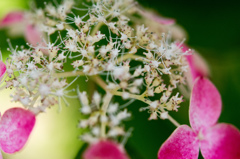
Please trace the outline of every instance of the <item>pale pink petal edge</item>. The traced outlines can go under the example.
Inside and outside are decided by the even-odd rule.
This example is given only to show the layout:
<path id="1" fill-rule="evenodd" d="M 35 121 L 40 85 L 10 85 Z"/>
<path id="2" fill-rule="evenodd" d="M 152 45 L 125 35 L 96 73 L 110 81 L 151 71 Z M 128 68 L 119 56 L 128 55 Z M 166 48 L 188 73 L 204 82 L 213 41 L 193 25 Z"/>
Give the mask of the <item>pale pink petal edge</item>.
<path id="1" fill-rule="evenodd" d="M 166 18 L 158 15 L 150 11 L 147 11 L 142 9 L 138 9 L 139 13 L 146 17 L 147 18 L 148 18 L 160 24 L 165 25 L 171 25 L 175 24 L 175 19 L 170 18 Z"/>

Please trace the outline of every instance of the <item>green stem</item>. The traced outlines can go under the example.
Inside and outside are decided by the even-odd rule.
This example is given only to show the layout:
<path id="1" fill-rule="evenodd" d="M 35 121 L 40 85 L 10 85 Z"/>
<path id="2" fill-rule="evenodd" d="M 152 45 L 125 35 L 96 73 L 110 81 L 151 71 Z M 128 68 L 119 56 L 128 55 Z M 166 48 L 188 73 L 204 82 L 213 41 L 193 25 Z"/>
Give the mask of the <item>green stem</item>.
<path id="1" fill-rule="evenodd" d="M 67 77 L 72 77 L 80 75 L 81 76 L 85 74 L 81 71 L 71 71 L 69 72 L 55 73 L 54 72 L 53 76 L 58 78 Z"/>
<path id="2" fill-rule="evenodd" d="M 121 62 L 128 59 L 133 59 L 133 60 L 146 62 L 146 58 L 143 57 L 138 55 L 130 54 L 125 54 L 124 56 L 120 57 L 117 59 L 117 63 Z"/>
<path id="3" fill-rule="evenodd" d="M 100 22 L 93 28 L 93 29 L 91 33 L 92 36 L 96 34 L 98 32 L 96 31 L 100 31 L 99 30 L 104 23 Z"/>
<path id="4" fill-rule="evenodd" d="M 98 76 L 96 75 L 91 77 L 90 78 L 90 79 L 97 83 L 97 84 L 107 92 L 109 92 L 114 95 L 121 96 L 122 96 L 122 92 L 120 92 L 116 90 L 108 90 L 107 87 L 106 83 Z M 59 78 L 64 77 L 70 77 L 79 75 L 83 75 L 85 74 L 81 71 L 78 71 L 74 72 L 67 72 L 59 73 L 55 73 L 54 76 Z M 144 93 L 141 95 L 129 94 L 129 97 L 135 99 L 139 100 L 149 105 L 151 104 L 151 101 L 145 98 L 144 97 Z M 177 127 L 181 125 L 174 119 L 169 115 L 168 114 L 168 119 Z M 121 60 L 124 59 L 128 59 L 129 57 L 134 58 L 139 58 L 139 56 L 135 55 L 131 55 L 131 56 L 126 55 L 122 57 Z M 160 111 L 164 112 L 164 109 L 163 109 Z M 120 61 L 120 59 L 117 60 Z M 102 129 L 101 131 L 103 131 Z"/>
<path id="5" fill-rule="evenodd" d="M 106 98 L 108 99 L 104 101 L 102 108 L 102 116 L 106 116 L 107 110 L 111 100 L 113 96 L 112 94 L 108 94 Z M 106 123 L 105 122 L 101 122 L 101 136 L 102 138 L 106 138 Z"/>
<path id="6" fill-rule="evenodd" d="M 177 127 L 181 126 L 175 119 L 168 114 L 168 120 L 170 121 Z"/>

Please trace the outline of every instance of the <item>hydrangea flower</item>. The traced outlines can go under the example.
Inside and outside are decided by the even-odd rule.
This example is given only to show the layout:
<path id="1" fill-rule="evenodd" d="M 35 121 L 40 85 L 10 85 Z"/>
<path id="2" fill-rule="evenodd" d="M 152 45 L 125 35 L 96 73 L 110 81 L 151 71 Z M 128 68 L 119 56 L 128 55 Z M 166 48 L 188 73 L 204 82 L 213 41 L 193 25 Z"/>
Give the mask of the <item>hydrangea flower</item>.
<path id="1" fill-rule="evenodd" d="M 55 105 L 61 110 L 61 99 L 67 105 L 71 104 L 67 98 L 79 98 L 81 105 L 80 111 L 86 118 L 79 121 L 79 128 L 86 129 L 86 133 L 81 135 L 81 140 L 90 144 L 83 156 L 87 159 L 127 159 L 128 157 L 123 150 L 123 146 L 129 136 L 130 132 L 126 132 L 122 123 L 126 119 L 131 116 L 126 107 L 136 100 L 142 101 L 146 106 L 139 109 L 146 110 L 151 114 L 149 119 L 169 119 L 174 125 L 179 126 L 178 122 L 169 115 L 167 111 L 177 111 L 183 98 L 176 90 L 178 85 L 185 84 L 184 74 L 187 70 L 186 57 L 191 70 L 191 81 L 200 76 L 206 76 L 201 71 L 202 67 L 195 65 L 195 55 L 186 56 L 190 53 L 188 48 L 180 47 L 174 40 L 182 40 L 185 33 L 175 24 L 175 20 L 159 17 L 152 12 L 139 8 L 134 0 L 103 1 L 97 0 L 83 3 L 79 9 L 73 0 L 63 0 L 61 4 L 45 3 L 45 9 L 37 9 L 32 12 L 11 12 L 0 22 L 0 27 L 9 27 L 13 24 L 17 30 L 23 32 L 27 41 L 31 44 L 28 48 L 23 47 L 14 49 L 10 46 L 11 55 L 6 64 L 0 63 L 3 68 L 0 78 L 7 72 L 9 78 L 6 81 L 6 88 L 14 88 L 11 97 L 13 102 L 19 102 L 26 108 L 34 113 L 29 112 L 30 115 L 23 115 L 25 111 L 21 110 L 19 114 L 12 118 L 8 119 L 2 132 L 6 132 L 0 145 L 6 153 L 13 153 L 21 149 L 25 143 L 34 125 L 36 115 Z M 92 98 L 87 97 L 87 92 L 81 91 L 81 87 L 69 90 L 70 86 L 76 83 L 79 76 L 84 76 L 100 87 L 104 90 L 105 95 L 89 90 L 89 94 L 93 93 Z M 185 125 L 179 127 L 185 134 L 185 129 L 193 135 L 188 138 L 196 140 L 194 144 L 198 145 L 207 132 L 215 123 L 205 128 L 198 129 L 193 126 L 193 130 Z M 10 139 L 5 137 L 11 135 L 13 128 L 17 130 L 17 137 Z M 121 96 L 124 104 L 115 103 L 115 96 Z M 198 153 L 198 146 L 194 146 L 194 150 L 194 155 Z M 27 127 L 19 126 L 18 122 L 26 123 Z M 48 35 L 48 39 L 42 39 L 41 34 Z M 75 76 L 74 80 L 66 78 Z M 167 81 L 162 80 L 168 75 Z M 191 120 L 199 119 L 194 116 Z M 75 96 L 68 93 L 75 92 Z M 166 34 L 167 30 L 171 32 Z"/>
<path id="2" fill-rule="evenodd" d="M 120 146 L 115 143 L 116 142 L 105 140 L 107 141 L 100 141 L 92 145 L 87 149 L 83 155 L 83 158 L 86 159 L 128 159 L 127 155 L 126 155 L 120 147 Z"/>
<path id="3" fill-rule="evenodd" d="M 190 116 L 190 124 L 192 128 L 186 125 L 179 126 L 165 142 L 161 147 L 158 154 L 158 159 L 198 159 L 199 149 L 200 148 L 202 154 L 205 159 L 240 159 L 240 134 L 239 130 L 232 125 L 224 123 L 216 123 L 220 115 L 221 111 L 221 106 L 222 104 L 220 94 L 216 88 L 208 79 L 204 78 L 197 78 L 193 87 L 192 95 L 190 103 L 189 118 Z"/>
<path id="4" fill-rule="evenodd" d="M 22 108 L 11 108 L 6 111 L 3 115 L 0 122 L 0 147 L 4 152 L 9 153 L 14 153 L 22 149 L 25 144 L 26 143 L 33 128 L 35 124 L 35 114 L 34 114 L 30 111 L 26 110 Z M 0 154 L 0 159 L 1 159 L 1 155 Z"/>

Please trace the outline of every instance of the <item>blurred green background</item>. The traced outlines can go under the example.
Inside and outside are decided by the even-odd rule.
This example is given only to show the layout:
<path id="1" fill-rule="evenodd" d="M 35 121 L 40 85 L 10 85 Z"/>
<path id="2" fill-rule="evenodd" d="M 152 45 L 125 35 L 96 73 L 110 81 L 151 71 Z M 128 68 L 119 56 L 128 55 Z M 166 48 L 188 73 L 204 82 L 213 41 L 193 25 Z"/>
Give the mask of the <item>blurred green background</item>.
<path id="1" fill-rule="evenodd" d="M 240 14 L 240 2 L 236 0 L 221 1 L 213 0 L 203 0 L 199 1 L 187 0 L 138 0 L 144 6 L 155 10 L 164 16 L 173 18 L 188 32 L 187 44 L 196 50 L 205 58 L 209 65 L 211 72 L 211 79 L 221 93 L 223 104 L 223 109 L 219 121 L 233 124 L 240 130 L 240 121 L 239 117 L 240 109 L 240 60 L 240 22 L 239 18 Z M 80 134 L 80 130 L 76 129 L 77 121 L 80 117 L 77 105 L 73 103 L 71 108 L 65 108 L 64 113 L 57 114 L 55 109 L 50 111 L 50 115 L 44 114 L 38 122 L 45 120 L 44 126 L 39 133 L 35 132 L 35 138 L 39 137 L 44 134 L 49 137 L 42 137 L 45 142 L 38 142 L 40 140 L 28 141 L 31 142 L 37 142 L 34 146 L 39 145 L 37 149 L 31 150 L 35 157 L 18 157 L 22 152 L 14 156 L 19 159 L 36 159 L 40 156 L 44 156 L 45 159 L 50 159 L 54 158 L 63 159 L 68 159 L 77 158 L 78 151 L 82 151 L 81 146 L 81 142 L 77 140 L 78 134 Z M 155 159 L 160 146 L 169 136 L 175 128 L 169 121 L 157 120 L 159 121 L 148 121 L 149 114 L 146 112 L 138 112 L 139 105 L 145 106 L 140 102 L 135 102 L 129 108 L 133 115 L 132 119 L 126 122 L 126 128 L 134 127 L 133 135 L 129 140 L 126 146 L 127 151 L 133 159 Z M 29 0 L 0 0 L 0 17 L 10 10 L 15 9 L 28 8 Z M 189 124 L 188 119 L 188 102 L 187 98 L 177 113 L 170 113 L 182 124 Z M 8 34 L 1 30 L 0 46 L 3 52 L 7 47 L 6 39 Z M 23 38 L 17 38 L 12 41 L 13 45 L 19 44 L 23 44 Z M 49 0 L 35 0 L 40 7 L 44 2 Z M 33 143 L 28 143 L 27 147 L 23 151 L 28 153 L 29 145 Z M 45 126 L 46 120 L 50 127 Z M 4 97 L 1 94 L 0 98 Z"/>

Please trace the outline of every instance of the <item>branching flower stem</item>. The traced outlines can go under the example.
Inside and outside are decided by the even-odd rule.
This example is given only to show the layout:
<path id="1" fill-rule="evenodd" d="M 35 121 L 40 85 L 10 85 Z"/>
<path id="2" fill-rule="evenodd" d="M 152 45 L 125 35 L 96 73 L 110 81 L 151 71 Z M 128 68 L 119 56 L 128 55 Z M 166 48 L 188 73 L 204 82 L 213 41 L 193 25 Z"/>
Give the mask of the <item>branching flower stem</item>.
<path id="1" fill-rule="evenodd" d="M 147 61 L 144 59 L 147 59 L 142 56 L 131 54 L 125 54 L 124 56 L 120 57 L 117 59 L 117 63 L 119 63 L 123 61 L 128 59 L 132 59 L 136 61 L 144 61 L 142 62 Z"/>
<path id="2" fill-rule="evenodd" d="M 26 38 L 29 42 L 26 47 L 14 48 L 9 41 L 10 59 L 6 60 L 6 64 L 2 63 L 1 52 L 0 53 L 0 91 L 4 88 L 16 88 L 11 95 L 12 101 L 19 102 L 27 109 L 37 115 L 44 112 L 53 106 L 59 105 L 59 112 L 62 107 L 62 101 L 67 106 L 71 104 L 68 99 L 79 98 L 81 107 L 79 110 L 86 118 L 80 120 L 78 127 L 88 131 L 81 135 L 80 139 L 87 143 L 92 144 L 102 140 L 113 140 L 123 147 L 131 133 L 132 129 L 126 132 L 123 124 L 124 120 L 132 116 L 126 107 L 136 100 L 142 101 L 144 106 L 138 110 L 143 111 L 147 110 L 150 115 L 149 120 L 164 119 L 169 119 L 177 128 L 181 125 L 169 115 L 169 111 L 177 111 L 183 101 L 183 97 L 180 93 L 175 91 L 181 84 L 185 84 L 185 78 L 184 73 L 188 71 L 188 63 L 184 56 L 189 54 L 191 50 L 184 51 L 181 49 L 182 43 L 178 44 L 177 39 L 181 39 L 173 32 L 182 32 L 175 29 L 171 26 L 173 20 L 159 17 L 139 7 L 134 0 L 117 0 L 113 1 L 105 0 L 93 0 L 84 4 L 78 9 L 75 5 L 74 0 L 62 0 L 61 4 L 45 3 L 45 9 L 39 9 L 25 13 L 29 23 L 26 24 Z M 87 84 L 87 90 L 81 92 L 78 88 L 68 89 L 75 86 L 79 76 L 85 77 L 86 81 L 78 84 L 82 85 Z M 124 100 L 128 99 L 122 106 L 120 101 L 111 100 L 118 96 Z M 9 78 L 7 80 L 2 76 L 6 73 Z M 154 25 L 156 21 L 160 21 L 158 25 Z M 6 85 L 1 82 L 6 80 Z M 72 76 L 74 80 L 67 78 Z M 72 92 L 78 93 L 72 96 Z M 29 40 L 28 35 L 32 36 Z M 186 93 L 186 89 L 182 86 Z"/>
<path id="3" fill-rule="evenodd" d="M 69 71 L 71 72 L 67 72 L 55 73 L 52 75 L 58 78 L 65 77 L 70 77 L 79 76 L 77 75 L 81 76 L 86 75 L 81 71 Z M 130 59 L 137 61 L 144 61 L 142 62 L 146 61 L 144 57 L 137 55 L 129 54 L 127 54 L 123 56 L 118 58 L 116 62 L 119 63 L 125 60 Z"/>
<path id="4" fill-rule="evenodd" d="M 58 78 L 66 77 L 70 77 L 79 76 L 77 75 L 82 76 L 85 74 L 81 71 L 71 71 L 69 72 L 55 73 L 52 75 Z"/>
<path id="5" fill-rule="evenodd" d="M 91 75 L 90 79 L 97 83 L 99 86 L 107 92 L 109 92 L 114 95 L 118 96 L 122 96 L 122 92 L 120 92 L 116 90 L 108 90 L 107 87 L 106 83 L 98 76 L 96 75 L 92 76 Z M 64 77 L 70 77 L 78 75 L 83 75 L 85 74 L 81 71 L 78 71 L 74 72 L 70 72 L 56 73 L 53 75 L 59 78 Z M 139 100 L 149 105 L 151 104 L 151 101 L 145 98 L 144 97 L 144 93 L 141 95 L 129 94 L 129 97 L 135 99 Z M 177 127 L 181 126 L 180 125 L 174 118 L 169 115 L 168 114 L 168 119 Z M 126 59 L 131 58 L 139 58 L 139 56 L 135 55 L 130 55 L 132 56 L 126 55 L 123 58 Z M 101 132 L 104 134 L 103 130 L 101 128 Z M 122 58 L 121 59 L 118 59 L 118 61 L 123 60 Z M 164 109 L 160 110 L 163 112 L 164 112 Z"/>
<path id="6" fill-rule="evenodd" d="M 98 85 L 106 91 L 110 91 L 111 94 L 118 96 L 122 96 L 122 92 L 115 90 L 111 90 L 111 91 L 107 89 L 107 86 L 105 82 L 98 76 L 92 76 L 90 79 L 95 81 Z M 139 100 L 149 105 L 151 104 L 151 101 L 145 98 L 144 97 L 144 93 L 140 95 L 130 94 L 129 93 L 129 97 L 135 99 Z M 180 125 L 174 118 L 169 115 L 168 116 L 169 121 L 173 123 L 176 127 L 179 127 Z M 163 112 L 164 112 L 164 109 L 160 110 Z"/>

